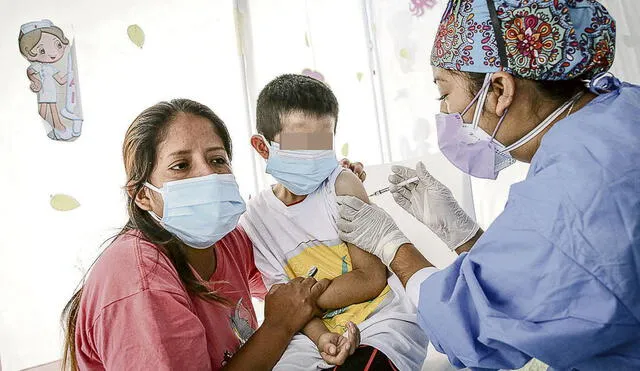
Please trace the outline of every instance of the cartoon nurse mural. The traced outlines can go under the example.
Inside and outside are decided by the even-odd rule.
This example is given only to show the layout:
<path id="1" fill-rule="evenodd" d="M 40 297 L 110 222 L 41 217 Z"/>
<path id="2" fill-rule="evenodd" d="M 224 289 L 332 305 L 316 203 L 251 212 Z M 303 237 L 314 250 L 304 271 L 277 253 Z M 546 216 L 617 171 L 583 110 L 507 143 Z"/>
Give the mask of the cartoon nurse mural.
<path id="1" fill-rule="evenodd" d="M 69 42 L 60 28 L 56 26 L 49 20 L 42 20 L 22 24 L 18 40 L 20 52 L 31 63 L 27 70 L 27 76 L 30 82 L 30 89 L 38 96 L 38 113 L 47 123 L 49 139 L 68 141 L 80 136 L 83 122 L 78 88 L 74 45 L 70 48 L 65 61 L 63 58 L 68 48 Z M 66 66 L 60 66 L 66 72 L 62 72 L 56 67 L 66 62 Z M 59 89 L 63 93 L 59 95 Z"/>

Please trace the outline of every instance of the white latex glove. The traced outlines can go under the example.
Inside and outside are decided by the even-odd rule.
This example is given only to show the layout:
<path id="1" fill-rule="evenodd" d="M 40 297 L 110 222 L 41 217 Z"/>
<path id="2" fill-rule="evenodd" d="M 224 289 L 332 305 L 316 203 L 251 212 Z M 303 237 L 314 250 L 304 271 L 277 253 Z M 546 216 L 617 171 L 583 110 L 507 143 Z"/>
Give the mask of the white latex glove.
<path id="1" fill-rule="evenodd" d="M 374 204 L 367 204 L 358 198 L 351 196 L 338 196 L 337 199 L 339 207 L 339 218 L 337 222 L 340 238 L 344 241 L 352 244 L 380 258 L 384 264 L 389 267 L 399 247 L 410 242 L 399 229 L 389 214 Z"/>
<path id="2" fill-rule="evenodd" d="M 390 191 L 396 203 L 424 224 L 444 242 L 453 251 L 476 235 L 479 228 L 478 224 L 461 208 L 449 189 L 433 177 L 426 169 L 423 163 L 419 162 L 416 166 L 416 170 L 400 166 L 392 166 L 392 174 L 388 179 L 391 184 Z M 401 187 L 395 186 L 401 182 L 417 176 L 420 181 Z"/>

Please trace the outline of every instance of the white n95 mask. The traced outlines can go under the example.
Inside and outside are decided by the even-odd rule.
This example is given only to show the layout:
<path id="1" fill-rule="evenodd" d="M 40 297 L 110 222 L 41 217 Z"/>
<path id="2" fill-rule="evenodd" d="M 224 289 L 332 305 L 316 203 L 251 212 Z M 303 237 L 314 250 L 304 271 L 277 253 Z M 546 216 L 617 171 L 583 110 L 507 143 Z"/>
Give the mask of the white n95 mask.
<path id="1" fill-rule="evenodd" d="M 505 111 L 491 136 L 478 126 L 480 118 L 490 86 L 492 74 L 487 74 L 482 88 L 473 99 L 461 113 L 440 113 L 436 115 L 436 122 L 439 147 L 444 156 L 459 169 L 465 173 L 478 178 L 496 179 L 499 172 L 516 162 L 503 145 L 494 138 L 506 115 Z M 472 123 L 465 123 L 462 117 L 477 103 Z"/>
<path id="2" fill-rule="evenodd" d="M 495 180 L 500 171 L 516 162 L 509 153 L 527 143 L 550 125 L 564 112 L 580 99 L 582 93 L 577 94 L 566 102 L 528 133 L 511 145 L 505 146 L 499 142 L 495 137 L 507 113 L 506 111 L 500 119 L 491 136 L 479 126 L 480 117 L 489 91 L 492 74 L 488 73 L 486 77 L 482 88 L 462 113 L 441 113 L 436 116 L 436 121 L 439 147 L 444 156 L 453 164 L 465 173 L 478 178 L 491 179 Z M 472 123 L 464 123 L 462 117 L 478 101 Z"/>
<path id="3" fill-rule="evenodd" d="M 206 249 L 217 242 L 236 227 L 240 216 L 245 212 L 246 206 L 239 192 L 238 186 L 232 174 L 213 174 L 206 176 L 168 182 L 160 189 L 145 181 L 145 186 L 152 190 L 161 194 L 164 202 L 162 219 L 150 210 L 149 212 L 153 218 L 160 222 L 163 227 L 187 245 L 197 249 Z"/>

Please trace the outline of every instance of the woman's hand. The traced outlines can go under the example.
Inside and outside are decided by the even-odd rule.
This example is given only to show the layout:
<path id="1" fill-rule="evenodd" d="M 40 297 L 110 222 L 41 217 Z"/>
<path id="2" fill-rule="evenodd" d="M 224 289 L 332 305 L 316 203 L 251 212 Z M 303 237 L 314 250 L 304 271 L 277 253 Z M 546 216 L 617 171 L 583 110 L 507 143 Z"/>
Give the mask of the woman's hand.
<path id="1" fill-rule="evenodd" d="M 340 165 L 345 168 L 350 170 L 363 182 L 365 181 L 366 177 L 366 171 L 364 170 L 364 166 L 361 162 L 357 162 L 351 163 L 349 159 L 345 158 L 340 161 Z"/>
<path id="2" fill-rule="evenodd" d="M 272 286 L 265 299 L 265 318 L 263 326 L 277 328 L 286 332 L 286 334 L 292 336 L 299 331 L 315 316 L 321 314 L 321 310 L 317 307 L 317 299 L 326 289 L 329 285 L 330 281 L 325 279 L 318 281 L 312 278 L 304 278 L 298 277 L 285 284 L 277 284 Z"/>
<path id="3" fill-rule="evenodd" d="M 348 357 L 354 353 L 360 343 L 360 332 L 357 326 L 351 322 L 347 322 L 348 330 L 343 336 L 332 332 L 326 332 L 319 337 L 317 346 L 322 358 L 327 364 L 334 365 L 342 365 Z"/>

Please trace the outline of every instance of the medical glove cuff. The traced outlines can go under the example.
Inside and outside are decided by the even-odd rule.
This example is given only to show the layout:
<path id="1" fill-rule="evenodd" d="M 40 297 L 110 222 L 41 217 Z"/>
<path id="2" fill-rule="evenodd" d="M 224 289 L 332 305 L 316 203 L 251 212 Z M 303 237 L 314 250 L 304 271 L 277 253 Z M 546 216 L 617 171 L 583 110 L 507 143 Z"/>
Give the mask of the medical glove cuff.
<path id="1" fill-rule="evenodd" d="M 460 231 L 460 236 L 465 236 L 459 242 L 451 244 L 452 245 L 448 246 L 452 251 L 454 251 L 461 246 L 473 238 L 477 233 L 480 228 L 480 226 L 476 223 L 471 220 L 471 223 L 468 224 L 465 229 Z M 465 235 L 464 233 L 466 233 L 466 237 Z"/>
<path id="2" fill-rule="evenodd" d="M 376 254 L 386 266 L 390 268 L 391 263 L 395 257 L 396 254 L 400 246 L 411 243 L 402 232 L 398 228 L 385 235 L 379 242 Z"/>

